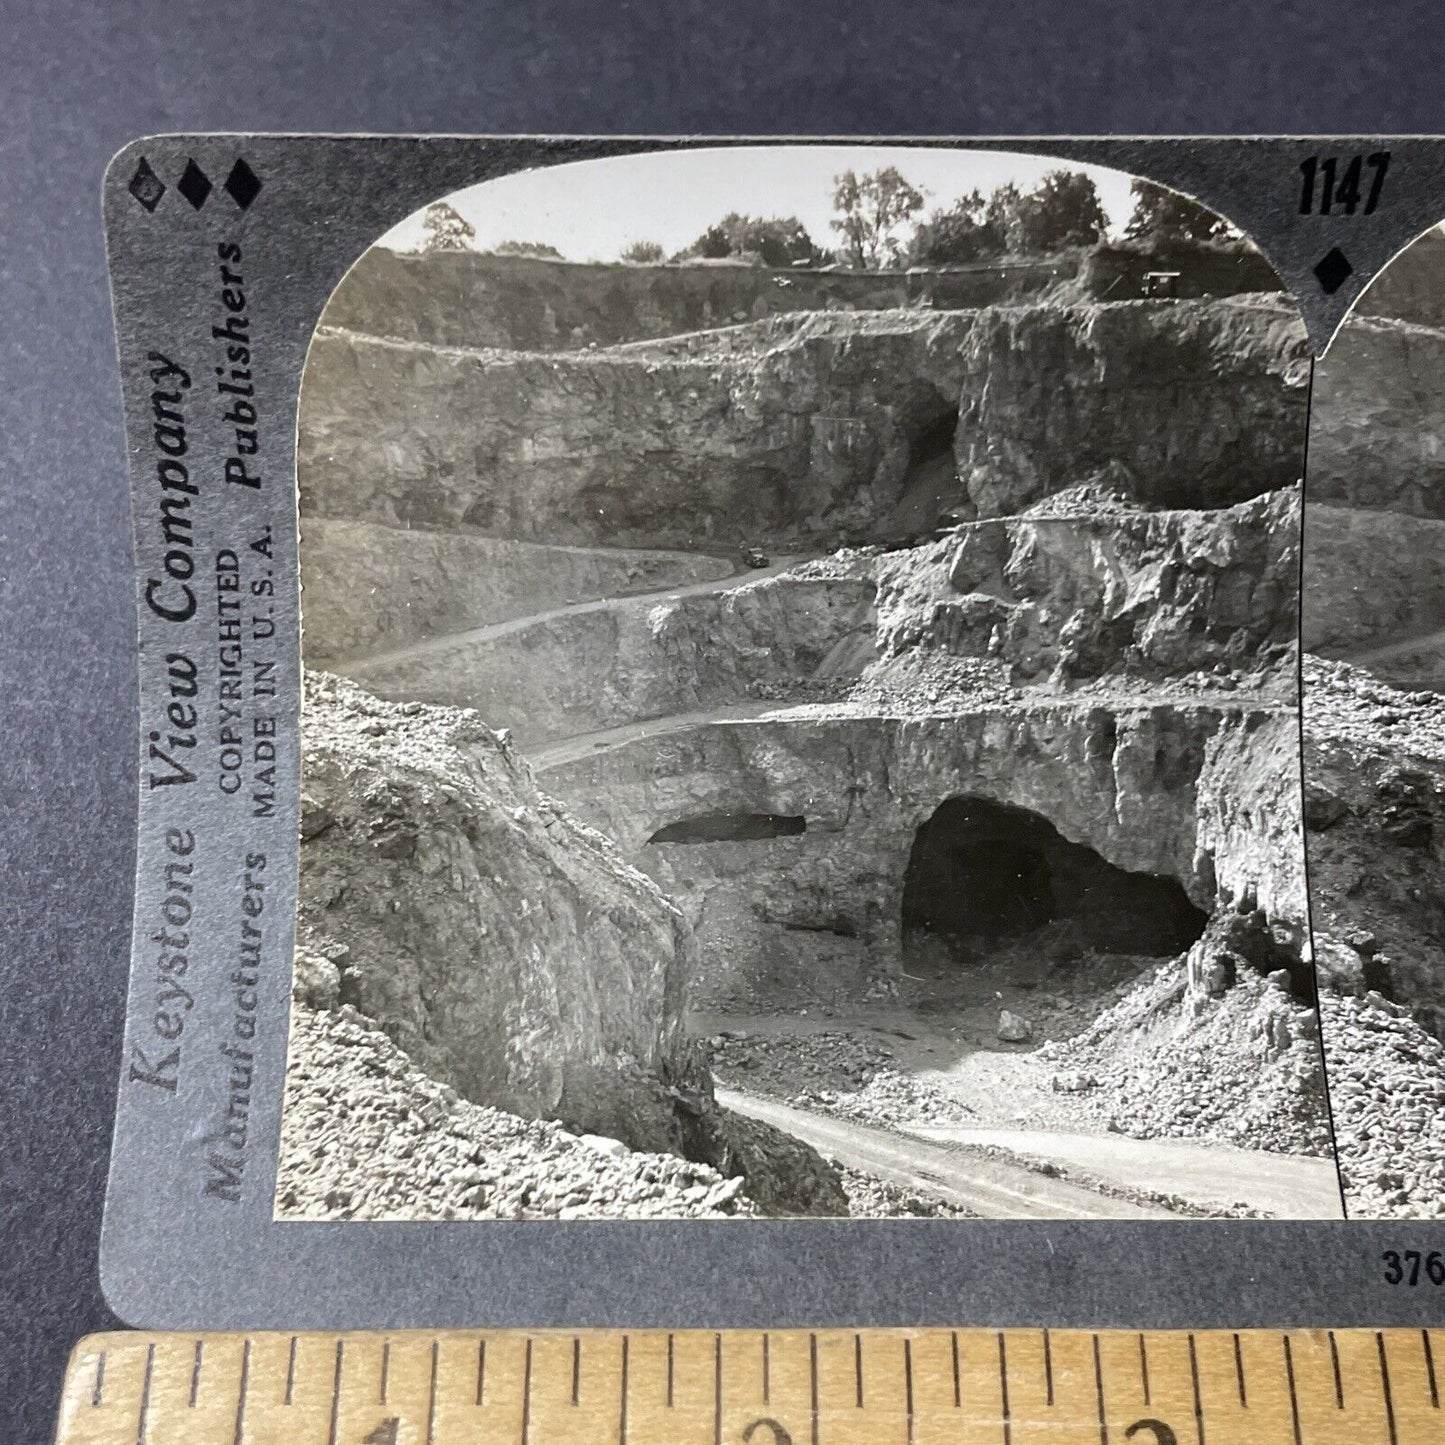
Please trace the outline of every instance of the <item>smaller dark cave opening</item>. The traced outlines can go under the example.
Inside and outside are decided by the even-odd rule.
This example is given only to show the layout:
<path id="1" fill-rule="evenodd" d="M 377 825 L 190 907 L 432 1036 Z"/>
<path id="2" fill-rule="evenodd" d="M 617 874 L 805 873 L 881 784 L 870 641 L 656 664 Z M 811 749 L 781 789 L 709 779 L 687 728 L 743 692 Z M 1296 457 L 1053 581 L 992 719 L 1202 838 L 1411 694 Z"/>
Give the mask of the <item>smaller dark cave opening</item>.
<path id="1" fill-rule="evenodd" d="M 949 798 L 918 828 L 905 874 L 902 913 L 905 940 L 918 931 L 990 947 L 1032 933 L 1046 925 L 1067 923 L 1080 949 L 1168 958 L 1183 952 L 1200 937 L 1208 920 L 1175 879 L 1119 869 L 1088 847 L 1065 840 L 1046 818 L 1029 810 L 974 797 Z"/>
<path id="2" fill-rule="evenodd" d="M 946 408 L 930 419 L 909 430 L 909 447 L 908 470 L 911 475 L 924 466 L 946 456 L 952 462 L 954 438 L 958 423 L 959 411 L 957 405 Z"/>
<path id="3" fill-rule="evenodd" d="M 929 383 L 920 383 L 896 415 L 896 423 L 908 448 L 905 468 L 899 483 L 897 498 L 883 528 L 898 545 L 912 546 L 930 538 L 939 526 L 954 525 L 970 508 L 958 479 L 954 445 L 960 409 Z"/>
<path id="4" fill-rule="evenodd" d="M 699 815 L 668 824 L 656 831 L 648 840 L 648 844 L 700 844 L 724 842 L 749 842 L 801 835 L 806 832 L 806 819 L 800 815 L 784 815 L 738 811 L 726 811 Z"/>

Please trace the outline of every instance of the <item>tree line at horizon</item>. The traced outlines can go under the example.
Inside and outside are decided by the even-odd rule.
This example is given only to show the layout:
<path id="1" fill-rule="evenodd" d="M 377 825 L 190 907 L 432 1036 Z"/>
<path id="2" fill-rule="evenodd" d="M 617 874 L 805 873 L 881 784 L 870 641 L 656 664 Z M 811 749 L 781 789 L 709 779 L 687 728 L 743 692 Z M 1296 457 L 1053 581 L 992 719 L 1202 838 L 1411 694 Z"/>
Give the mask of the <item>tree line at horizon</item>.
<path id="1" fill-rule="evenodd" d="M 849 169 L 834 178 L 833 216 L 828 225 L 838 238 L 833 246 L 820 246 L 797 217 L 756 217 L 732 211 L 706 229 L 688 246 L 669 256 L 658 242 L 636 241 L 618 259 L 635 264 L 733 259 L 774 267 L 839 265 L 856 271 L 969 264 L 1009 257 L 1047 255 L 1101 243 L 1106 237 L 1107 219 L 1094 182 L 1085 172 L 1055 168 L 1027 192 L 1008 181 L 986 196 L 976 189 L 925 215 L 925 196 L 893 166 L 860 175 Z M 1142 249 L 1215 243 L 1239 238 L 1226 221 L 1189 197 L 1142 179 L 1134 179 L 1129 190 L 1135 204 L 1122 239 Z M 423 212 L 423 251 L 474 249 L 475 229 L 447 201 L 438 201 Z M 489 249 L 489 254 L 565 259 L 557 248 L 544 243 L 507 241 Z"/>

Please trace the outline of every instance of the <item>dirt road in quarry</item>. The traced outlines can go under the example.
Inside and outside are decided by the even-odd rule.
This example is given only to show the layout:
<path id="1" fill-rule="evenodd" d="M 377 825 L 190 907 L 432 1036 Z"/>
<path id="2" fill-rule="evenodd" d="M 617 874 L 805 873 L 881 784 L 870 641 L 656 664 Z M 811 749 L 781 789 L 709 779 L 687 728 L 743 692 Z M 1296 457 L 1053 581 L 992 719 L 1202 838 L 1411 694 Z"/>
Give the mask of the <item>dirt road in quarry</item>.
<path id="1" fill-rule="evenodd" d="M 1184 1212 L 1109 1196 L 1009 1161 L 981 1156 L 949 1142 L 932 1142 L 819 1114 L 720 1088 L 716 1096 L 724 1108 L 777 1127 L 813 1146 L 827 1157 L 918 1194 L 931 1195 L 987 1218 L 1068 1219 L 1174 1219 Z"/>
<path id="2" fill-rule="evenodd" d="M 330 665 L 364 686 L 369 672 L 388 669 L 418 659 L 479 646 L 563 618 L 624 609 L 649 603 L 734 590 L 748 583 L 774 577 L 811 558 L 799 555 L 774 559 L 765 567 L 748 569 L 725 576 L 682 585 L 583 600 L 499 622 L 436 636 L 385 651 L 353 655 Z"/>
<path id="3" fill-rule="evenodd" d="M 1367 669 L 1402 657 L 1407 658 L 1416 653 L 1438 654 L 1445 649 L 1445 628 L 1416 635 L 1365 651 L 1355 651 L 1336 654 L 1353 666 Z"/>
<path id="4" fill-rule="evenodd" d="M 725 1105 L 794 1133 L 839 1163 L 970 1208 L 984 1217 L 1183 1217 L 1257 1215 L 1288 1219 L 1339 1219 L 1341 1212 L 1334 1162 L 1326 1158 L 1264 1151 L 1196 1138 L 1138 1138 L 1110 1131 L 1079 1097 L 1054 1091 L 1055 1064 L 1030 1045 L 1009 1045 L 992 1037 L 998 998 L 985 986 L 975 1002 L 937 1013 L 890 1001 L 779 1013 L 694 1012 L 689 1021 L 694 1032 L 713 1038 L 720 1097 Z M 1031 1010 L 1055 1037 L 1067 1037 L 1081 1025 L 1089 1005 L 1046 1014 L 1036 993 Z M 1029 1007 L 1022 992 L 1004 998 L 1009 1008 Z"/>

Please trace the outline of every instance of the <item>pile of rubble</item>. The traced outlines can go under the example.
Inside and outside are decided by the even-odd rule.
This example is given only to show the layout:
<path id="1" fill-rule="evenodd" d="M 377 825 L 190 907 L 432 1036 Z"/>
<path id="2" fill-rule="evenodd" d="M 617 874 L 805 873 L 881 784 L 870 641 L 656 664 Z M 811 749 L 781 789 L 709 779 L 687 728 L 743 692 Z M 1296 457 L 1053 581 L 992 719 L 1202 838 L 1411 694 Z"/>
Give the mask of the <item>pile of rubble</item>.
<path id="1" fill-rule="evenodd" d="M 1138 1138 L 1177 1137 L 1209 1140 L 1280 1153 L 1329 1155 L 1331 1142 L 1324 1108 L 1318 1014 L 1291 996 L 1283 977 L 1264 978 L 1246 969 L 1218 999 L 1190 994 L 1184 961 L 1173 961 L 1144 978 L 1073 1041 L 1042 1044 L 1036 1056 L 1057 1066 L 1054 1088 L 1073 1095 L 1111 1130 Z"/>
<path id="2" fill-rule="evenodd" d="M 351 1008 L 318 1013 L 298 1003 L 294 1006 L 288 1085 L 278 1177 L 277 1214 L 282 1218 L 388 1220 L 755 1217 L 760 1211 L 743 1191 L 743 1181 L 674 1155 L 633 1151 L 615 1139 L 575 1134 L 553 1123 L 533 1121 L 461 1100 L 455 1091 L 417 1071 L 406 1055 Z"/>
<path id="3" fill-rule="evenodd" d="M 859 1038 L 855 1033 L 833 1029 L 794 1035 L 776 1035 L 728 1028 L 710 1038 L 713 1073 L 730 1086 L 785 1101 L 804 1094 L 811 1096 L 863 1087 L 894 1060 L 892 1052 L 882 1044 Z"/>
<path id="4" fill-rule="evenodd" d="M 1361 997 L 1322 996 L 1324 1040 L 1341 1175 L 1349 1214 L 1364 1217 L 1445 1217 L 1445 1046 L 1412 1019 L 1408 1010 L 1372 991 Z"/>

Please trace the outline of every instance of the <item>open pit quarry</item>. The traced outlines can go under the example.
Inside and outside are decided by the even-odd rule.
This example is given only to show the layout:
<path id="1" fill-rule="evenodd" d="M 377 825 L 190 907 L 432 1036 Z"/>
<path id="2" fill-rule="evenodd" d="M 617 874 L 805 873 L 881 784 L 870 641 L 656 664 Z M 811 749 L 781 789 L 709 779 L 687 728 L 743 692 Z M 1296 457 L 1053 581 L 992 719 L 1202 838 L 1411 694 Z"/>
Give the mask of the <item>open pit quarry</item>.
<path id="1" fill-rule="evenodd" d="M 1437 229 L 1416 242 L 1368 289 L 1317 370 L 1308 467 L 1303 602 L 1306 815 L 1315 949 L 1322 986 L 1323 1028 L 1342 1177 L 1349 1213 L 1361 1217 L 1436 1217 L 1445 1214 L 1445 724 L 1445 285 L 1445 242 Z"/>
<path id="2" fill-rule="evenodd" d="M 1309 349 L 1297 315 L 1270 295 L 1098 303 L 1067 292 L 946 308 L 932 291 L 840 301 L 840 284 L 798 285 L 793 309 L 737 307 L 666 334 L 587 291 L 615 281 L 553 272 L 573 308 L 612 318 L 604 341 L 511 320 L 470 292 L 465 313 L 425 297 L 424 257 L 365 271 L 384 296 L 338 293 L 316 333 L 303 383 L 299 467 L 306 692 L 297 999 L 278 1208 L 305 1217 L 404 1217 L 411 1188 L 418 1218 L 733 1217 L 794 1214 L 1169 1218 L 1232 1215 L 1339 1217 L 1308 930 L 1299 776 L 1297 588 Z"/>

